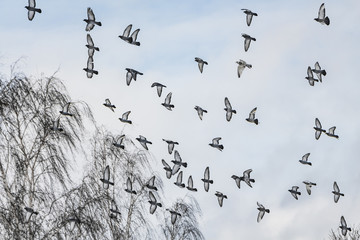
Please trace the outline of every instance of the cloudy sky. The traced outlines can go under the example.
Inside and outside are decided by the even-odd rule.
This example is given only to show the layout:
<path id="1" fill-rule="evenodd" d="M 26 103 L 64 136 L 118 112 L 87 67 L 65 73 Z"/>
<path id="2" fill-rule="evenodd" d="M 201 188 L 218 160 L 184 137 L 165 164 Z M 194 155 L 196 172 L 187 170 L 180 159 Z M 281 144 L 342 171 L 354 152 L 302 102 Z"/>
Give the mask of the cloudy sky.
<path id="1" fill-rule="evenodd" d="M 360 224 L 359 154 L 360 138 L 360 83 L 357 75 L 360 51 L 359 44 L 360 1 L 354 0 L 325 2 L 326 12 L 330 19 L 330 26 L 325 26 L 314 21 L 322 1 L 314 0 L 299 1 L 291 0 L 258 1 L 228 0 L 195 1 L 137 0 L 112 1 L 108 0 L 50 1 L 37 0 L 37 6 L 43 10 L 30 22 L 27 18 L 26 1 L 4 0 L 1 7 L 0 69 L 2 74 L 10 74 L 10 64 L 20 58 L 19 68 L 35 78 L 54 74 L 65 82 L 73 100 L 83 100 L 89 104 L 99 125 L 103 125 L 115 133 L 123 132 L 133 139 L 139 135 L 145 136 L 154 143 L 149 147 L 151 156 L 157 164 L 153 166 L 164 175 L 166 204 L 170 205 L 177 198 L 193 194 L 202 208 L 201 229 L 207 239 L 326 239 L 330 230 L 338 228 L 342 214 L 351 226 Z M 167 153 L 167 147 L 162 138 L 171 139 L 180 143 L 176 148 L 188 166 L 184 173 L 185 180 L 191 174 L 199 193 L 190 193 L 185 189 L 180 190 L 162 173 L 161 158 L 169 162 L 174 158 Z M 95 43 L 101 50 L 94 55 L 95 68 L 100 74 L 89 80 L 82 68 L 86 67 L 87 58 L 85 22 L 87 7 L 91 7 L 102 26 L 96 26 L 90 33 Z M 317 60 L 327 73 L 322 82 L 311 87 L 305 78 L 308 65 L 312 67 Z M 133 29 L 141 28 L 138 38 L 141 47 L 130 45 L 118 38 L 128 24 L 133 24 Z M 230 175 L 240 175 L 248 168 L 253 168 L 252 176 L 256 181 L 251 189 L 245 185 L 238 189 Z M 335 125 L 339 140 L 323 135 L 315 141 L 313 125 L 317 116 L 326 130 Z M 206 194 L 200 180 L 207 165 L 215 182 Z M 128 87 L 125 80 L 126 67 L 145 73 Z M 230 122 L 225 121 L 224 100 L 227 96 L 237 113 Z M 271 210 L 261 222 L 257 223 L 257 200 Z M 335 180 L 345 195 L 336 205 L 333 200 L 332 186 Z M 253 65 L 253 69 L 245 69 L 239 80 L 236 71 L 239 58 Z M 247 27 L 242 7 L 258 13 L 259 17 L 254 17 L 251 26 Z M 244 51 L 242 32 L 257 38 L 248 51 Z M 221 152 L 208 145 L 214 137 L 221 137 L 225 149 Z M 245 121 L 253 107 L 257 107 L 258 127 Z M 168 92 L 172 92 L 173 111 L 166 110 L 161 104 Z M 193 58 L 200 57 L 209 62 L 201 75 Z M 220 209 L 214 194 L 218 190 L 229 196 Z M 159 99 L 155 89 L 150 87 L 153 82 L 159 82 L 167 86 Z M 128 110 L 134 125 L 125 125 L 117 119 Z M 302 194 L 297 202 L 288 191 L 294 185 L 298 185 Z M 194 109 L 196 104 L 209 111 L 201 122 Z M 303 180 L 317 182 L 310 197 L 306 192 Z M 117 106 L 115 113 L 101 105 L 107 97 Z M 313 166 L 301 165 L 298 161 L 308 151 Z"/>

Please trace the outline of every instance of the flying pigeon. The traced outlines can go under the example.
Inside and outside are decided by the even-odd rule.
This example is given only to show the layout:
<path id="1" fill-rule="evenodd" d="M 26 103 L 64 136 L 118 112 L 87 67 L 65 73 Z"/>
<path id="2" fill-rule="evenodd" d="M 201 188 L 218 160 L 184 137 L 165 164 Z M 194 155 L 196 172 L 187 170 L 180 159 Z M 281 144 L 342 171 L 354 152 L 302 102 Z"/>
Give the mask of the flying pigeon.
<path id="1" fill-rule="evenodd" d="M 166 97 L 164 103 L 161 104 L 167 109 L 171 111 L 174 106 L 175 105 L 171 104 L 171 100 L 172 94 L 170 91 Z"/>
<path id="2" fill-rule="evenodd" d="M 193 185 L 193 181 L 192 176 L 189 176 L 188 181 L 188 186 L 186 187 L 189 191 L 193 191 L 196 192 L 197 190 L 197 188 L 194 188 Z"/>
<path id="3" fill-rule="evenodd" d="M 220 205 L 221 208 L 223 204 L 223 199 L 226 198 L 227 200 L 227 196 L 220 192 L 216 191 L 215 195 L 217 196 L 219 205 Z"/>
<path id="4" fill-rule="evenodd" d="M 175 211 L 169 209 L 165 209 L 171 213 L 171 223 L 174 224 L 175 224 L 177 217 L 177 216 L 181 217 L 181 214 Z"/>
<path id="5" fill-rule="evenodd" d="M 257 13 L 251 11 L 247 9 L 241 9 L 246 15 L 246 21 L 248 26 L 250 26 L 250 25 L 252 21 L 252 17 L 254 16 L 258 16 Z"/>
<path id="6" fill-rule="evenodd" d="M 238 65 L 237 72 L 238 78 L 240 78 L 242 73 L 245 68 L 246 67 L 250 69 L 252 68 L 252 65 L 251 64 L 247 64 L 245 61 L 240 59 L 240 60 L 236 62 Z"/>
<path id="7" fill-rule="evenodd" d="M 122 135 L 117 137 L 117 139 L 111 144 L 114 146 L 118 148 L 124 149 L 126 147 L 122 144 L 125 136 L 124 134 Z"/>
<path id="8" fill-rule="evenodd" d="M 94 28 L 95 24 L 99 26 L 102 26 L 101 22 L 99 22 L 95 21 L 95 16 L 91 8 L 89 6 L 87 9 L 87 13 L 88 19 L 84 19 L 83 21 L 85 21 L 87 23 L 85 31 L 86 29 L 86 31 L 90 31 Z"/>
<path id="9" fill-rule="evenodd" d="M 50 128 L 50 130 L 55 131 L 63 132 L 63 128 L 60 127 L 60 118 L 57 118 L 57 120 L 55 120 L 54 119 L 53 124 Z"/>
<path id="10" fill-rule="evenodd" d="M 291 190 L 288 190 L 295 199 L 298 200 L 298 195 L 301 195 L 301 192 L 297 191 L 299 187 L 297 186 L 293 186 Z"/>
<path id="11" fill-rule="evenodd" d="M 243 37 L 245 38 L 244 42 L 244 46 L 245 52 L 247 52 L 249 48 L 251 41 L 256 41 L 256 39 L 252 37 L 251 36 L 246 34 L 242 34 L 242 38 Z"/>
<path id="12" fill-rule="evenodd" d="M 71 102 L 69 102 L 64 105 L 62 110 L 58 112 L 61 112 L 59 113 L 65 116 L 73 116 L 73 114 L 69 112 L 69 109 Z"/>
<path id="13" fill-rule="evenodd" d="M 109 217 L 113 219 L 117 219 L 117 215 L 121 215 L 121 213 L 118 209 L 117 205 L 114 200 L 113 202 L 112 200 L 110 211 L 110 215 Z"/>
<path id="14" fill-rule="evenodd" d="M 195 61 L 198 62 L 198 67 L 201 73 L 203 72 L 203 70 L 204 64 L 208 65 L 208 63 L 202 59 L 198 57 L 195 57 Z"/>
<path id="15" fill-rule="evenodd" d="M 81 222 L 79 218 L 75 215 L 67 219 L 67 222 L 70 224 L 69 227 L 67 227 L 67 230 L 71 232 L 72 231 L 74 230 L 76 224 L 80 224 Z M 69 225 L 65 225 L 67 226 Z"/>
<path id="16" fill-rule="evenodd" d="M 246 122 L 247 121 L 251 123 L 255 123 L 257 126 L 259 122 L 258 123 L 258 119 L 255 118 L 255 115 L 257 108 L 256 106 L 249 114 L 249 116 L 250 117 L 246 118 Z"/>
<path id="17" fill-rule="evenodd" d="M 339 136 L 335 134 L 335 131 L 336 127 L 334 126 L 330 128 L 329 128 L 328 132 L 325 132 L 327 136 L 337 138 L 338 140 Z"/>
<path id="18" fill-rule="evenodd" d="M 333 185 L 334 192 L 333 190 L 332 192 L 334 195 L 334 202 L 337 203 L 340 197 L 340 196 L 344 196 L 344 194 L 339 192 L 341 191 L 340 190 L 336 182 L 336 180 Z"/>
<path id="19" fill-rule="evenodd" d="M 89 44 L 85 45 L 88 49 L 88 55 L 89 57 L 93 57 L 95 51 L 99 51 L 99 48 L 94 46 L 94 43 L 90 34 L 87 34 L 87 43 Z"/>
<path id="20" fill-rule="evenodd" d="M 112 104 L 111 103 L 109 99 L 105 99 L 105 103 L 103 103 L 104 106 L 109 108 L 110 110 L 114 112 L 114 108 L 116 108 L 116 106 Z"/>
<path id="21" fill-rule="evenodd" d="M 155 186 L 154 181 L 155 183 L 155 176 L 151 177 L 150 179 L 145 186 L 150 189 L 153 190 L 157 191 L 158 190 Z"/>
<path id="22" fill-rule="evenodd" d="M 240 182 L 243 181 L 250 187 L 252 188 L 251 182 L 253 182 L 254 184 L 255 180 L 251 178 L 250 179 L 250 174 L 252 171 L 252 169 L 248 169 L 243 172 L 243 176 L 241 177 L 235 176 L 237 175 L 232 175 L 232 177 L 235 181 L 237 186 L 238 186 L 239 189 L 240 187 Z"/>
<path id="23" fill-rule="evenodd" d="M 308 181 L 303 181 L 303 182 L 306 186 L 307 193 L 310 195 L 311 195 L 311 190 L 312 186 L 316 186 L 316 183 L 315 183 Z"/>
<path id="24" fill-rule="evenodd" d="M 257 201 L 258 208 L 257 208 L 259 211 L 257 218 L 257 222 L 259 223 L 262 219 L 265 214 L 265 212 L 268 213 L 270 213 L 270 210 L 265 208 L 263 205 L 258 202 Z"/>
<path id="25" fill-rule="evenodd" d="M 170 161 L 173 162 L 175 166 L 179 166 L 177 167 L 180 168 L 180 166 L 182 166 L 186 168 L 187 167 L 187 163 L 186 162 L 182 162 L 182 160 L 178 151 L 176 149 L 174 152 L 174 160 Z M 176 168 L 173 168 L 172 171 L 173 176 L 177 171 L 179 170 Z M 176 169 L 177 169 L 176 171 L 175 169 Z"/>
<path id="26" fill-rule="evenodd" d="M 307 73 L 307 77 L 304 78 L 307 79 L 310 85 L 310 86 L 314 86 L 314 83 L 319 81 L 319 80 L 314 78 L 313 73 L 310 66 L 308 66 Z"/>
<path id="27" fill-rule="evenodd" d="M 225 97 L 225 106 L 224 110 L 226 111 L 226 120 L 229 121 L 231 120 L 233 112 L 235 114 L 236 114 L 236 110 L 233 110 L 229 101 L 227 97 Z"/>
<path id="28" fill-rule="evenodd" d="M 126 184 L 126 188 L 125 191 L 131 194 L 137 194 L 136 191 L 134 191 L 132 187 L 132 183 L 130 179 L 130 177 L 128 177 L 127 180 Z"/>
<path id="29" fill-rule="evenodd" d="M 177 182 L 174 182 L 175 185 L 181 188 L 183 188 L 186 186 L 184 185 L 186 184 L 182 183 L 183 173 L 181 170 L 178 174 L 176 181 Z"/>
<path id="30" fill-rule="evenodd" d="M 324 24 L 329 25 L 330 23 L 330 19 L 329 21 L 328 15 L 327 17 L 325 11 L 325 7 L 324 3 L 322 3 L 319 9 L 318 16 L 318 17 L 314 19 L 316 21 L 322 24 Z"/>
<path id="31" fill-rule="evenodd" d="M 176 144 L 177 145 L 180 143 L 171 140 L 161 139 L 164 141 L 168 144 L 168 153 L 171 154 L 172 154 L 172 153 L 174 149 L 174 145 Z"/>
<path id="32" fill-rule="evenodd" d="M 166 86 L 162 84 L 155 82 L 150 86 L 152 87 L 156 87 L 157 89 L 157 93 L 159 97 L 161 97 L 162 91 L 162 90 L 165 86 L 166 89 Z"/>
<path id="33" fill-rule="evenodd" d="M 135 139 L 138 140 L 143 147 L 147 150 L 148 150 L 147 144 L 151 144 L 153 143 L 149 141 L 144 137 L 140 135 L 138 136 L 140 137 Z"/>
<path id="34" fill-rule="evenodd" d="M 29 207 L 25 207 L 24 209 L 29 213 L 30 213 L 28 220 L 29 221 L 32 215 L 38 215 L 39 213 L 35 211 L 31 208 Z"/>
<path id="35" fill-rule="evenodd" d="M 35 12 L 41 13 L 42 12 L 41 9 L 37 8 L 36 7 L 36 1 L 34 0 L 28 0 L 28 6 L 25 6 L 25 7 L 28 11 L 28 18 L 31 22 L 32 21 L 35 15 Z"/>
<path id="36" fill-rule="evenodd" d="M 308 153 L 304 155 L 301 160 L 299 160 L 300 163 L 312 166 L 312 163 L 308 161 L 308 156 L 309 158 L 310 153 Z"/>
<path id="37" fill-rule="evenodd" d="M 322 132 L 326 132 L 326 130 L 322 129 L 322 126 L 318 118 L 316 118 L 315 121 L 315 125 L 314 129 L 316 130 L 315 134 L 315 138 L 317 141 L 320 137 Z"/>
<path id="38" fill-rule="evenodd" d="M 131 35 L 130 37 L 129 37 L 131 29 L 132 29 L 132 23 L 125 28 L 125 29 L 122 35 L 119 35 L 120 38 L 126 42 L 127 42 L 133 45 L 140 46 L 140 42 L 138 42 L 136 41 L 138 33 L 139 33 L 140 29 L 136 29 Z"/>
<path id="39" fill-rule="evenodd" d="M 166 175 L 168 179 L 170 179 L 172 175 L 172 170 L 170 166 L 168 165 L 164 159 L 162 159 L 162 163 L 164 166 L 165 171 L 166 169 Z"/>
<path id="40" fill-rule="evenodd" d="M 219 142 L 221 139 L 221 137 L 216 137 L 218 138 L 215 138 L 211 141 L 213 142 L 209 144 L 210 146 L 219 150 L 222 151 L 224 147 L 223 146 L 222 144 L 219 144 Z"/>
<path id="41" fill-rule="evenodd" d="M 110 182 L 110 171 L 109 166 L 108 164 L 105 168 L 105 169 L 103 173 L 103 178 L 99 179 L 103 182 L 103 187 L 104 189 L 108 189 L 109 188 L 109 184 L 112 185 L 114 185 L 114 182 Z"/>
<path id="42" fill-rule="evenodd" d="M 209 167 L 207 167 L 204 172 L 204 177 L 205 178 L 201 179 L 204 183 L 204 188 L 207 193 L 209 189 L 209 184 L 213 184 L 213 180 L 210 180 L 210 176 Z"/>
<path id="43" fill-rule="evenodd" d="M 315 65 L 315 69 L 311 69 L 313 73 L 314 72 L 317 76 L 319 81 L 322 82 L 322 75 L 325 76 L 326 76 L 326 71 L 321 69 L 321 68 L 318 62 L 316 62 Z"/>
<path id="44" fill-rule="evenodd" d="M 162 204 L 157 202 L 157 201 L 154 195 L 151 191 L 149 191 L 149 195 L 150 201 L 147 201 L 151 204 L 150 207 L 150 213 L 153 214 L 157 208 L 157 206 L 162 207 Z"/>
<path id="45" fill-rule="evenodd" d="M 126 123 L 132 124 L 132 121 L 127 119 L 129 118 L 128 117 L 131 112 L 132 111 L 128 111 L 124 113 L 121 118 L 119 118 L 120 121 Z"/>
<path id="46" fill-rule="evenodd" d="M 204 109 L 198 106 L 194 106 L 196 107 L 194 108 L 197 112 L 197 113 L 199 117 L 201 121 L 203 117 L 203 113 L 207 113 L 207 110 Z"/>
<path id="47" fill-rule="evenodd" d="M 93 74 L 98 75 L 98 71 L 94 70 L 94 68 L 93 57 L 88 57 L 87 63 L 87 67 L 82 69 L 87 73 L 87 77 L 90 78 L 94 77 L 93 76 Z"/>
<path id="48" fill-rule="evenodd" d="M 142 75 L 144 74 L 136 70 L 129 68 L 125 68 L 125 70 L 127 70 L 126 78 L 126 82 L 129 87 L 130 84 L 132 79 L 134 79 L 135 82 L 138 74 L 141 75 Z"/>
<path id="49" fill-rule="evenodd" d="M 341 216 L 341 222 L 340 220 L 341 226 L 338 227 L 341 229 L 341 232 L 344 237 L 345 235 L 346 237 L 347 231 L 351 231 L 351 228 L 347 227 L 347 224 L 343 216 Z"/>

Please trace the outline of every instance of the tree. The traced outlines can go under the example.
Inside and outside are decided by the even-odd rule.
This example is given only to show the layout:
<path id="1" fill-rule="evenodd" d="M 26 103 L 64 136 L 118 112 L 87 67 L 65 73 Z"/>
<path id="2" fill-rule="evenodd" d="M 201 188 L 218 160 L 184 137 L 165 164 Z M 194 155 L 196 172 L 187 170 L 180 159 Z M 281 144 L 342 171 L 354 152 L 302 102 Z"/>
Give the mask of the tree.
<path id="1" fill-rule="evenodd" d="M 167 240 L 183 240 L 187 239 L 190 240 L 194 240 L 205 239 L 199 228 L 197 219 L 201 214 L 201 210 L 195 198 L 191 197 L 188 194 L 186 200 L 180 198 L 176 200 L 171 209 L 181 214 L 177 219 L 173 225 L 171 222 L 171 217 L 168 212 L 166 212 L 165 221 L 164 225 L 162 225 L 163 234 Z"/>
<path id="2" fill-rule="evenodd" d="M 340 228 L 335 230 L 335 232 L 332 228 L 329 234 L 329 239 L 332 240 L 360 240 L 360 228 L 356 227 L 352 227 L 351 230 L 352 231 L 348 231 L 346 236 L 344 237 L 341 233 L 341 232 Z"/>

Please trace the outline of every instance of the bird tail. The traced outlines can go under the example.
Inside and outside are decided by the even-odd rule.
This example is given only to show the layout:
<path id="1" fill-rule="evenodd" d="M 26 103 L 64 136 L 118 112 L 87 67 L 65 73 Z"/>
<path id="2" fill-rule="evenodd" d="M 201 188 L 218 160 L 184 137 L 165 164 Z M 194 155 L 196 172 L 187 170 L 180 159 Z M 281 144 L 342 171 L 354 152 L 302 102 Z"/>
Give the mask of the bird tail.
<path id="1" fill-rule="evenodd" d="M 328 25 L 330 24 L 330 21 L 328 17 L 327 16 L 324 20 L 325 24 Z"/>
<path id="2" fill-rule="evenodd" d="M 157 206 L 162 207 L 162 204 L 161 203 L 157 203 Z"/>
<path id="3" fill-rule="evenodd" d="M 233 113 L 236 114 L 236 110 L 233 110 Z"/>
<path id="4" fill-rule="evenodd" d="M 322 70 L 321 73 L 322 75 L 326 76 L 326 74 L 327 74 L 325 70 Z"/>
<path id="5" fill-rule="evenodd" d="M 181 164 L 183 165 L 181 166 L 184 166 L 186 168 L 187 167 L 187 163 L 186 162 Z"/>
<path id="6" fill-rule="evenodd" d="M 252 65 L 250 64 L 246 64 L 246 68 L 247 66 L 250 70 L 252 67 Z"/>
<path id="7" fill-rule="evenodd" d="M 254 183 L 256 181 L 253 179 L 249 179 L 249 181 Z"/>
<path id="8" fill-rule="evenodd" d="M 115 184 L 112 182 L 108 182 L 108 184 L 113 185 Z"/>
<path id="9" fill-rule="evenodd" d="M 36 12 L 41 13 L 42 12 L 41 9 L 34 9 Z"/>
<path id="10" fill-rule="evenodd" d="M 98 71 L 93 70 L 93 73 L 97 75 L 98 75 Z"/>
<path id="11" fill-rule="evenodd" d="M 99 51 L 99 48 L 97 47 L 93 48 L 97 51 Z"/>
<path id="12" fill-rule="evenodd" d="M 270 213 L 270 210 L 269 209 L 265 209 L 265 212 Z"/>
<path id="13" fill-rule="evenodd" d="M 213 180 L 209 180 L 209 183 L 212 184 L 213 184 Z"/>
<path id="14" fill-rule="evenodd" d="M 102 26 L 102 23 L 100 22 L 95 22 L 96 25 L 101 26 Z"/>
<path id="15" fill-rule="evenodd" d="M 203 110 L 203 112 L 207 113 L 207 110 Z"/>
<path id="16" fill-rule="evenodd" d="M 258 119 L 255 119 L 254 122 L 257 126 L 259 122 L 258 123 Z"/>
<path id="17" fill-rule="evenodd" d="M 222 151 L 224 149 L 223 145 L 220 145 L 219 147 Z"/>
<path id="18" fill-rule="evenodd" d="M 138 46 L 140 46 L 140 42 L 134 42 L 131 44 Z"/>

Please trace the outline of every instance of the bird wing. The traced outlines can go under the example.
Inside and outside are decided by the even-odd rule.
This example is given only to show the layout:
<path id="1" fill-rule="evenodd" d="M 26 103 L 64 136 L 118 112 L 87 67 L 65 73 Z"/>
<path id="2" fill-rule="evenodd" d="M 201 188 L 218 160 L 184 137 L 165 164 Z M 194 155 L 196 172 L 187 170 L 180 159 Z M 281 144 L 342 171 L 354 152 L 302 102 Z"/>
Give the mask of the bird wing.
<path id="1" fill-rule="evenodd" d="M 87 12 L 88 18 L 89 20 L 93 20 L 94 21 L 95 20 L 95 16 L 91 8 L 89 8 L 91 7 L 87 8 Z"/>
<path id="2" fill-rule="evenodd" d="M 209 167 L 207 167 L 204 172 L 204 179 L 209 180 L 210 176 Z"/>
<path id="3" fill-rule="evenodd" d="M 259 211 L 257 218 L 257 219 L 258 224 L 262 219 L 265 213 L 265 211 L 261 211 L 263 210 Z"/>
<path id="4" fill-rule="evenodd" d="M 218 202 L 221 208 L 223 204 L 223 196 L 221 195 L 222 196 L 218 196 Z"/>
<path id="5" fill-rule="evenodd" d="M 257 108 L 256 106 L 249 114 L 249 119 L 250 119 L 254 120 L 255 119 L 255 115 Z"/>
<path id="6" fill-rule="evenodd" d="M 128 71 L 126 75 L 126 82 L 129 87 L 130 84 L 132 79 L 132 75 L 131 72 Z"/>
<path id="7" fill-rule="evenodd" d="M 313 78 L 313 74 L 310 66 L 308 66 L 307 70 L 307 74 L 309 78 Z"/>
<path id="8" fill-rule="evenodd" d="M 180 171 L 177 177 L 176 183 L 177 182 L 179 184 L 183 183 L 182 182 L 183 173 L 184 172 Z"/>
<path id="9" fill-rule="evenodd" d="M 243 71 L 245 67 L 245 65 L 241 64 L 239 64 L 237 70 L 238 78 L 240 78 Z"/>
<path id="10" fill-rule="evenodd" d="M 204 182 L 204 189 L 207 193 L 209 189 L 209 184 L 210 186 L 209 182 Z"/>
<path id="11" fill-rule="evenodd" d="M 71 103 L 72 102 L 69 102 L 65 104 L 63 108 L 63 112 L 67 112 L 68 114 L 69 110 L 69 107 Z"/>
<path id="12" fill-rule="evenodd" d="M 141 29 L 136 29 L 131 35 L 132 41 L 135 42 L 136 42 L 137 36 L 140 30 Z"/>
<path id="13" fill-rule="evenodd" d="M 335 192 L 340 192 L 340 190 L 336 182 L 336 180 L 333 185 L 333 188 Z"/>
<path id="14" fill-rule="evenodd" d="M 320 137 L 322 132 L 317 130 L 316 129 L 315 136 L 315 137 L 317 141 Z"/>
<path id="15" fill-rule="evenodd" d="M 31 7 L 35 8 L 36 7 L 36 3 L 35 0 L 28 0 L 28 4 L 30 8 Z"/>
<path id="16" fill-rule="evenodd" d="M 238 176 L 235 180 L 237 187 L 240 188 L 240 185 L 241 181 L 239 177 Z"/>
<path id="17" fill-rule="evenodd" d="M 157 207 L 157 205 L 155 204 L 151 204 L 150 207 L 150 213 L 152 214 L 156 211 Z"/>
<path id="18" fill-rule="evenodd" d="M 218 138 L 214 138 L 212 141 L 213 144 L 218 145 L 220 140 L 221 140 L 221 137 L 216 137 Z"/>
<path id="19" fill-rule="evenodd" d="M 334 126 L 330 128 L 329 129 L 329 133 L 333 135 L 335 134 L 335 131 L 336 127 Z"/>
<path id="20" fill-rule="evenodd" d="M 177 218 L 177 214 L 173 213 L 171 213 L 171 223 L 174 224 L 175 223 Z"/>
<path id="21" fill-rule="evenodd" d="M 226 96 L 224 100 L 226 108 L 231 109 L 232 109 L 231 105 L 227 97 Z"/>
<path id="22" fill-rule="evenodd" d="M 131 112 L 132 111 L 129 111 L 125 112 L 122 116 L 122 117 L 124 120 L 128 120 L 128 117 Z"/>
<path id="23" fill-rule="evenodd" d="M 192 176 L 189 176 L 188 181 L 188 186 L 189 188 L 193 188 L 193 181 Z"/>
<path id="24" fill-rule="evenodd" d="M 243 172 L 243 177 L 246 178 L 250 178 L 250 174 L 252 171 L 252 169 L 249 169 Z"/>
<path id="25" fill-rule="evenodd" d="M 170 169 L 170 167 L 163 158 L 162 161 L 163 166 Z"/>
<path id="26" fill-rule="evenodd" d="M 291 192 L 291 194 L 297 201 L 298 199 L 298 197 L 296 193 Z"/>
<path id="27" fill-rule="evenodd" d="M 347 224 L 344 217 L 342 215 L 341 218 L 341 226 L 345 228 L 347 228 Z"/>
<path id="28" fill-rule="evenodd" d="M 170 104 L 172 95 L 171 91 L 170 94 L 169 92 L 165 99 L 165 104 Z"/>
<path id="29" fill-rule="evenodd" d="M 334 202 L 337 203 L 340 197 L 340 195 L 334 194 Z"/>
<path id="30" fill-rule="evenodd" d="M 226 116 L 226 120 L 229 121 L 231 120 L 232 116 L 232 112 L 231 111 L 227 111 Z"/>
<path id="31" fill-rule="evenodd" d="M 109 165 L 107 165 L 105 169 L 103 174 L 103 178 L 104 180 L 109 181 L 110 177 L 110 172 Z"/>
<path id="32" fill-rule="evenodd" d="M 159 97 L 161 97 L 162 91 L 163 86 L 162 85 L 158 85 L 157 88 L 157 93 Z"/>
<path id="33" fill-rule="evenodd" d="M 105 99 L 105 104 L 110 105 L 111 105 L 111 103 L 109 99 Z"/>
<path id="34" fill-rule="evenodd" d="M 311 189 L 312 185 L 310 184 L 306 184 L 306 189 L 308 194 L 311 195 Z"/>
<path id="35" fill-rule="evenodd" d="M 306 161 L 307 163 L 308 159 L 308 158 L 310 154 L 310 153 L 305 154 L 302 158 L 302 161 Z"/>
<path id="36" fill-rule="evenodd" d="M 257 203 L 258 207 L 264 209 L 266 208 L 261 204 L 258 202 Z"/>
<path id="37" fill-rule="evenodd" d="M 147 151 L 148 149 L 146 142 L 140 141 L 140 143 Z"/>
<path id="38" fill-rule="evenodd" d="M 319 19 L 324 19 L 326 15 L 325 11 L 325 7 L 324 3 L 322 3 L 319 9 L 318 16 Z"/>
<path id="39" fill-rule="evenodd" d="M 176 150 L 175 149 L 174 156 L 175 160 L 179 162 L 183 161 L 182 160 L 178 151 Z"/>
<path id="40" fill-rule="evenodd" d="M 174 164 L 174 165 L 171 172 L 172 175 L 176 174 L 180 169 L 180 165 Z"/>
<path id="41" fill-rule="evenodd" d="M 151 201 L 155 203 L 157 202 L 155 197 L 153 193 L 150 191 L 149 190 L 149 195 L 150 201 Z M 156 205 L 157 204 L 155 204 L 155 205 Z"/>
<path id="42" fill-rule="evenodd" d="M 251 39 L 249 38 L 245 38 L 244 43 L 244 47 L 245 51 L 248 51 L 250 45 Z"/>
<path id="43" fill-rule="evenodd" d="M 247 14 L 246 17 L 247 25 L 250 26 L 250 23 L 251 25 L 253 15 L 251 14 Z"/>
<path id="44" fill-rule="evenodd" d="M 198 67 L 201 73 L 203 72 L 203 71 L 204 62 L 203 61 L 199 61 L 198 63 Z"/>
<path id="45" fill-rule="evenodd" d="M 153 176 L 148 182 L 149 187 L 150 186 L 154 186 L 155 178 L 155 176 Z"/>
<path id="46" fill-rule="evenodd" d="M 316 62 L 315 65 L 315 69 L 317 70 L 321 70 L 321 68 L 318 62 Z"/>
<path id="47" fill-rule="evenodd" d="M 132 191 L 132 183 L 130 179 L 130 177 L 128 177 L 127 180 L 126 185 L 128 190 Z"/>
<path id="48" fill-rule="evenodd" d="M 90 34 L 87 34 L 87 41 L 88 45 L 93 46 L 94 46 L 94 43 Z"/>
<path id="49" fill-rule="evenodd" d="M 131 24 L 127 26 L 124 31 L 123 34 L 124 37 L 129 37 L 132 26 L 132 24 Z"/>
<path id="50" fill-rule="evenodd" d="M 315 126 L 318 128 L 322 128 L 322 126 L 318 118 L 316 118 L 315 121 Z"/>
<path id="51" fill-rule="evenodd" d="M 293 186 L 292 189 L 293 191 L 297 191 L 299 187 L 297 186 Z"/>
<path id="52" fill-rule="evenodd" d="M 172 154 L 174 147 L 174 143 L 169 143 L 168 146 L 168 150 L 169 154 Z"/>

